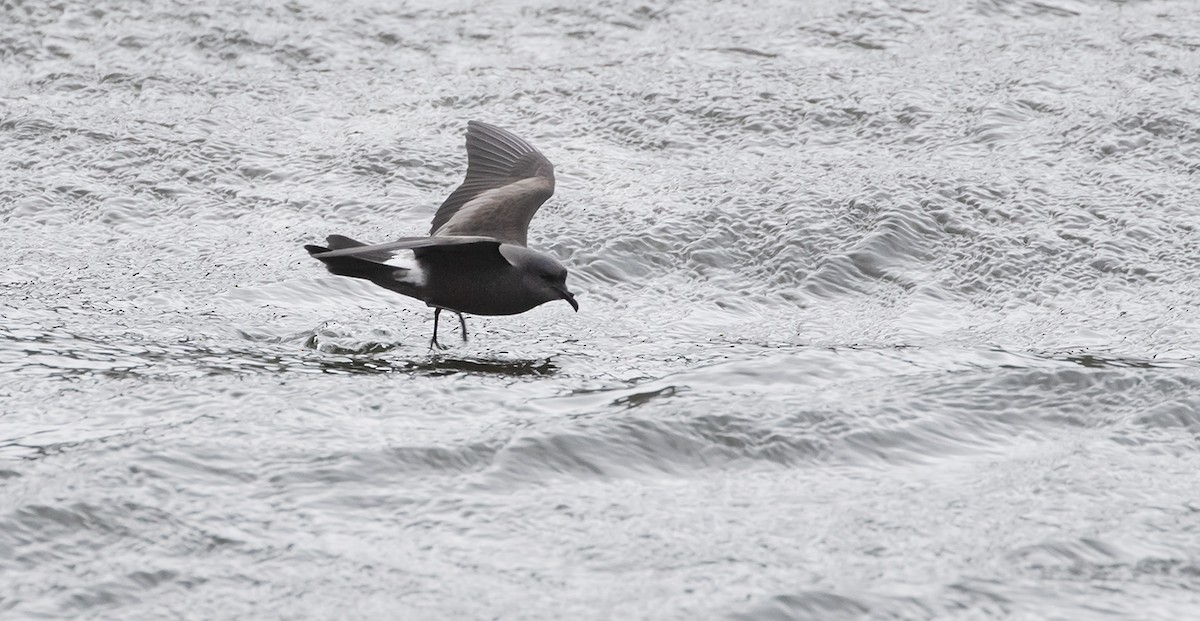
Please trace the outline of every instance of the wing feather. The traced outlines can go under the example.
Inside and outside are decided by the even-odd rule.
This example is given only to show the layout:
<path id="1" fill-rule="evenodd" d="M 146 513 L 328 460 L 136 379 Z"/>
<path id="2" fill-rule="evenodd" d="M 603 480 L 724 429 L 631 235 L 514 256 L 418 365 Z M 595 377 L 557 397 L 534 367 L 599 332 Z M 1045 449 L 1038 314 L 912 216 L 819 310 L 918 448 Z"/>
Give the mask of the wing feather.
<path id="1" fill-rule="evenodd" d="M 397 251 L 436 247 L 445 248 L 456 246 L 481 245 L 493 245 L 498 248 L 501 242 L 495 238 L 480 236 L 440 236 L 438 237 L 408 237 L 381 244 L 340 247 L 324 252 L 316 252 L 311 255 L 317 258 L 333 258 L 343 256 L 353 256 L 377 262 L 387 260 Z M 340 236 L 331 236 L 327 242 L 332 247 L 338 245 L 331 239 Z"/>
<path id="2" fill-rule="evenodd" d="M 485 236 L 507 243 L 526 245 L 528 224 L 538 209 L 554 192 L 553 165 L 531 145 L 508 131 L 482 122 L 472 121 L 468 123 L 466 145 L 468 156 L 468 169 L 463 183 L 451 193 L 436 212 L 430 231 L 430 235 Z"/>

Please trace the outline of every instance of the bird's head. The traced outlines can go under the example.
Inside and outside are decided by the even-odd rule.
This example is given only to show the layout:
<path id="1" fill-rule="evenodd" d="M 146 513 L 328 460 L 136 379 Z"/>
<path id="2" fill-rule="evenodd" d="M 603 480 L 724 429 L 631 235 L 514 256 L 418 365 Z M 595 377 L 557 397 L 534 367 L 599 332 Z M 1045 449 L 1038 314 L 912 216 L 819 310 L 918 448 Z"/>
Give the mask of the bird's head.
<path id="1" fill-rule="evenodd" d="M 551 256 L 533 251 L 523 247 L 505 244 L 501 246 L 500 251 L 507 261 L 522 272 L 525 286 L 542 294 L 545 301 L 560 299 L 567 301 L 577 313 L 580 307 L 566 285 L 567 271 L 565 267 Z"/>

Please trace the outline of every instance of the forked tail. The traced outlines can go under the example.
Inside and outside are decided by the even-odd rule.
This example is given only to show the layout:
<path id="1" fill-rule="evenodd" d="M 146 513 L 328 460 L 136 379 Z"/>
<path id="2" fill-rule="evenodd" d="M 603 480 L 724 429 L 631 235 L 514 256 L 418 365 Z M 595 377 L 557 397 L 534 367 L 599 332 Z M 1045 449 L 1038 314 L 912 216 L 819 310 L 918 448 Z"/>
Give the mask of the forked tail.
<path id="1" fill-rule="evenodd" d="M 410 275 L 410 269 L 384 263 L 392 257 L 388 253 L 366 252 L 361 254 L 324 257 L 319 255 L 327 252 L 367 245 L 345 237 L 331 234 L 327 239 L 328 247 L 316 245 L 304 245 L 305 250 L 324 264 L 329 272 L 335 275 L 364 279 L 384 288 L 415 298 L 425 300 L 421 289 Z"/>

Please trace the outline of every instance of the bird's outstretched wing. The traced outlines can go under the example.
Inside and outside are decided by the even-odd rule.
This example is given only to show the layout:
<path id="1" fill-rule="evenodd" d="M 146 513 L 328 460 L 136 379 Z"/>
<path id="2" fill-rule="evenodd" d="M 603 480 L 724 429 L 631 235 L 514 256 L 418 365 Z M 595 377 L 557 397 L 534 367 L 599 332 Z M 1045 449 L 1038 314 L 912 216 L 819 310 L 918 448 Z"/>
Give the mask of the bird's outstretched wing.
<path id="1" fill-rule="evenodd" d="M 435 214 L 430 233 L 434 236 L 486 236 L 502 242 L 526 246 L 529 222 L 542 204 L 553 195 L 555 182 L 552 164 L 530 144 L 506 130 L 479 121 L 470 121 L 466 141 L 468 168 L 464 182 L 446 199 Z"/>
<path id="2" fill-rule="evenodd" d="M 375 262 L 387 261 L 396 251 L 440 247 L 446 248 L 457 246 L 480 245 L 498 247 L 502 242 L 496 238 L 481 236 L 448 236 L 426 237 L 408 237 L 381 244 L 367 245 L 340 235 L 332 235 L 327 238 L 328 249 L 313 245 L 305 246 L 312 256 L 321 259 L 351 256 Z"/>

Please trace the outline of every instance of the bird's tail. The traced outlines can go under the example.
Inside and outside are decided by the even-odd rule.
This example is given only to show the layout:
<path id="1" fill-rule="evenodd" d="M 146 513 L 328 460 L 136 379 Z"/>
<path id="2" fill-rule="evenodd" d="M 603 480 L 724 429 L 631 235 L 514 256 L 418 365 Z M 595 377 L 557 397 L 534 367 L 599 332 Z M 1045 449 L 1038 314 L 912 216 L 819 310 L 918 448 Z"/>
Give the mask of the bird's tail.
<path id="1" fill-rule="evenodd" d="M 347 256 L 327 258 L 315 255 L 333 250 L 331 248 L 315 245 L 305 245 L 305 249 L 316 258 L 324 263 L 329 272 L 336 275 L 374 280 L 384 272 L 391 273 L 395 268 L 352 256 Z"/>
<path id="2" fill-rule="evenodd" d="M 327 238 L 328 247 L 316 245 L 304 245 L 305 250 L 322 262 L 331 274 L 363 279 L 370 281 L 380 286 L 415 298 L 422 299 L 421 291 L 406 279 L 408 269 L 382 263 L 391 256 L 383 252 L 377 256 L 373 253 L 364 253 L 360 255 L 348 255 L 332 257 L 323 257 L 319 255 L 328 251 L 367 245 L 342 236 L 332 235 Z"/>

